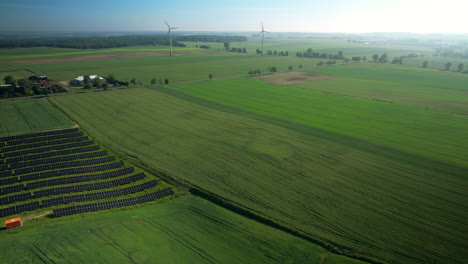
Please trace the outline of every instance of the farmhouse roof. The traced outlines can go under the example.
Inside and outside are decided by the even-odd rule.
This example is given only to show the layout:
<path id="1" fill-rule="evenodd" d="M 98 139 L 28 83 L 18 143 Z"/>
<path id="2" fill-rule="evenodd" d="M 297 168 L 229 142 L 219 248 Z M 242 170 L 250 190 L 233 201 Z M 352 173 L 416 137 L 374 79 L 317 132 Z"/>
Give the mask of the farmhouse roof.
<path id="1" fill-rule="evenodd" d="M 97 76 L 99 75 L 89 75 L 90 79 L 93 80 L 98 77 L 99 77 L 100 80 L 104 80 L 104 78 L 102 77 Z M 78 76 L 78 77 L 74 79 L 81 82 L 82 81 L 84 81 L 84 76 Z"/>

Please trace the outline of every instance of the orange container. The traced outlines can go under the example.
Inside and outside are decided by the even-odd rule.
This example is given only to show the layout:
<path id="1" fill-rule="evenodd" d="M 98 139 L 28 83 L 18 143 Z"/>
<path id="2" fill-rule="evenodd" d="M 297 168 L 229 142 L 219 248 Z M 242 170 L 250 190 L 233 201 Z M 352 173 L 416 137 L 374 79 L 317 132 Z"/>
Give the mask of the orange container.
<path id="1" fill-rule="evenodd" d="M 8 220 L 5 221 L 6 228 L 8 229 L 16 227 L 22 226 L 22 222 L 20 217 Z"/>

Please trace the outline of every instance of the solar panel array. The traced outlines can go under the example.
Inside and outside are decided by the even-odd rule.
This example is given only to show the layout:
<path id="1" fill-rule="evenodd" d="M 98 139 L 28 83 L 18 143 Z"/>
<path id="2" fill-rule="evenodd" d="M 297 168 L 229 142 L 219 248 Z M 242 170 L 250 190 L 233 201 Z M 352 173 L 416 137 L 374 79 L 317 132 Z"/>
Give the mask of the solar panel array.
<path id="1" fill-rule="evenodd" d="M 32 197 L 31 193 L 21 193 L 23 194 L 19 194 L 0 198 L 0 205 L 2 205 L 14 203 L 16 202 L 28 200 L 32 198 Z"/>
<path id="2" fill-rule="evenodd" d="M 64 194 L 76 192 L 90 191 L 95 190 L 108 188 L 128 184 L 140 180 L 144 179 L 145 177 L 144 173 L 139 173 L 134 175 L 114 180 L 102 182 L 85 184 L 68 186 L 41 190 L 34 192 L 34 197 L 37 198 L 49 196 L 54 195 Z"/>
<path id="3" fill-rule="evenodd" d="M 55 209 L 53 211 L 55 217 L 60 217 L 73 214 L 89 212 L 93 211 L 104 210 L 114 208 L 129 206 L 154 200 L 173 194 L 172 188 L 167 188 L 162 190 L 140 196 L 123 199 L 110 201 L 100 202 L 96 203 L 73 206 L 63 208 Z"/>
<path id="4" fill-rule="evenodd" d="M 122 161 L 108 164 L 86 167 L 81 167 L 62 169 L 59 170 L 42 172 L 31 174 L 20 176 L 20 180 L 23 181 L 39 180 L 40 179 L 60 176 L 67 175 L 85 173 L 90 173 L 99 171 L 115 169 L 124 166 L 124 163 Z"/>
<path id="5" fill-rule="evenodd" d="M 32 167 L 23 168 L 15 170 L 14 173 L 16 175 L 28 174 L 28 173 L 44 171 L 66 168 L 81 166 L 100 164 L 115 161 L 115 157 L 111 156 L 100 158 L 82 160 L 65 162 L 49 164 Z"/>
<path id="6" fill-rule="evenodd" d="M 138 192 L 157 186 L 157 181 L 153 180 L 153 181 L 146 182 L 142 184 L 132 186 L 125 188 L 106 191 L 93 193 L 89 193 L 69 196 L 64 196 L 56 198 L 49 199 L 42 201 L 42 207 L 47 207 L 76 202 L 82 202 L 92 200 L 96 200 L 116 197 Z"/>
<path id="7" fill-rule="evenodd" d="M 10 164 L 27 161 L 33 160 L 40 159 L 48 158 L 57 156 L 74 154 L 87 152 L 99 150 L 101 146 L 95 145 L 91 146 L 89 146 L 77 148 L 68 149 L 57 151 L 55 151 L 44 153 L 30 155 L 17 157 L 6 159 L 6 163 L 10 163 Z"/>
<path id="8" fill-rule="evenodd" d="M 93 144 L 95 143 L 91 140 L 87 141 L 85 141 L 67 144 L 61 145 L 57 145 L 39 148 L 33 149 L 24 150 L 15 152 L 11 152 L 3 154 L 5 158 L 15 157 L 39 153 L 46 152 L 54 150 L 61 150 L 70 148 L 88 146 Z"/>
<path id="9" fill-rule="evenodd" d="M 97 151 L 101 148 L 76 128 L 68 129 L 14 136 L 0 138 L 0 217 L 21 213 L 38 209 L 41 207 L 38 201 L 11 206 L 16 203 L 39 198 L 57 195 L 57 197 L 41 201 L 43 208 L 69 203 L 114 198 L 144 191 L 149 192 L 158 185 L 156 179 L 139 184 L 135 183 L 146 178 L 145 173 L 130 174 L 134 172 L 134 167 L 124 168 L 125 164 L 121 161 L 116 161 L 115 157 L 108 155 L 107 151 Z M 173 194 L 172 189 L 168 188 L 163 190 L 125 199 L 73 206 L 54 210 L 55 217 L 71 214 L 70 212 L 79 213 L 132 205 L 149 201 Z M 58 186 L 29 193 L 24 190 L 33 190 L 47 186 Z M 107 189 L 127 184 L 127 187 L 111 190 Z M 86 192 L 100 190 L 96 192 L 75 194 L 79 192 Z M 27 181 L 27 183 L 14 185 L 15 183 Z M 77 183 L 87 181 L 88 183 L 75 185 Z M 69 193 L 73 195 L 61 196 Z M 5 204 L 10 207 L 3 208 Z M 99 180 L 98 182 L 88 182 Z"/>
<path id="10" fill-rule="evenodd" d="M 27 144 L 12 146 L 2 148 L 1 152 L 9 152 L 28 149 L 41 147 L 48 146 L 77 142 L 84 141 L 90 139 L 86 136 L 80 136 L 82 137 L 77 137 L 62 139 L 52 141 L 38 142 L 40 143 Z"/>
<path id="11" fill-rule="evenodd" d="M 1 136 L 0 141 L 8 141 L 21 139 L 33 137 L 38 137 L 52 135 L 68 133 L 77 132 L 78 130 L 78 128 L 72 128 L 70 129 L 66 129 L 58 130 L 43 132 L 34 133 L 21 135 L 12 136 L 2 137 Z"/>
<path id="12" fill-rule="evenodd" d="M 128 168 L 124 168 L 119 170 L 101 173 L 95 174 L 83 175 L 77 176 L 63 177 L 59 178 L 33 182 L 27 184 L 27 189 L 34 189 L 43 187 L 48 186 L 52 186 L 64 184 L 68 184 L 81 182 L 88 181 L 92 181 L 111 178 L 121 176 L 130 173 L 135 172 L 133 167 Z"/>
<path id="13" fill-rule="evenodd" d="M 28 211 L 32 211 L 38 209 L 39 209 L 39 202 L 36 202 L 38 201 L 30 203 L 17 205 L 15 206 L 9 207 L 2 209 L 0 209 L 0 217 L 16 214 Z"/>
<path id="14" fill-rule="evenodd" d="M 10 146 L 22 144 L 37 143 L 35 142 L 48 141 L 74 137 L 78 137 L 83 135 L 83 132 L 77 132 L 73 133 L 69 133 L 65 134 L 53 135 L 41 137 L 28 138 L 24 139 L 8 141 L 8 146 Z"/>
<path id="15" fill-rule="evenodd" d="M 93 158 L 96 157 L 105 156 L 107 155 L 107 151 L 101 151 L 97 152 L 92 152 L 81 154 L 72 155 L 55 157 L 44 159 L 34 160 L 17 163 L 11 164 L 10 167 L 12 169 L 17 169 L 31 166 L 35 166 L 45 164 L 46 164 L 69 161 L 81 159 Z"/>

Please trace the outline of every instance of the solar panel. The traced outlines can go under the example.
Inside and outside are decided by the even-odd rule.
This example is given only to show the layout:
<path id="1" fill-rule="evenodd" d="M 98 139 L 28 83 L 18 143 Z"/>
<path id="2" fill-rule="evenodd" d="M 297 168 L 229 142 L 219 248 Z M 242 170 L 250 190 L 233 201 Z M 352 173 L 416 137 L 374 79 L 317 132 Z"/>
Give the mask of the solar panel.
<path id="1" fill-rule="evenodd" d="M 15 185 L 2 188 L 0 188 L 0 195 L 11 194 L 9 193 L 19 192 L 24 190 L 24 185 L 20 184 L 21 185 Z"/>
<path id="2" fill-rule="evenodd" d="M 87 141 L 60 145 L 38 148 L 25 150 L 13 152 L 5 153 L 3 157 L 8 158 L 20 156 L 37 153 L 47 152 L 53 150 L 60 150 L 77 147 L 91 145 L 95 143 L 91 140 Z"/>
<path id="3" fill-rule="evenodd" d="M 2 149 L 2 152 L 9 152 L 36 148 L 55 145 L 65 144 L 69 143 L 76 142 L 84 141 L 90 139 L 86 136 L 82 136 L 80 137 L 62 139 L 50 141 L 46 141 L 37 143 L 26 144 L 13 146 L 9 146 Z"/>
<path id="4" fill-rule="evenodd" d="M 74 137 L 78 137 L 83 135 L 83 132 L 76 132 L 72 133 L 62 134 L 56 135 L 52 135 L 41 137 L 30 138 L 22 139 L 12 140 L 8 142 L 8 146 L 10 146 L 22 144 L 26 144 L 39 142 L 44 141 L 50 141 L 60 139 L 70 138 Z"/>
<path id="5" fill-rule="evenodd" d="M 0 138 L 0 141 L 8 141 L 21 139 L 26 138 L 38 137 L 43 136 L 60 134 L 77 132 L 78 130 L 78 128 L 70 128 L 72 129 L 53 130 L 55 131 L 40 132 L 28 134 L 19 135 L 3 137 Z"/>
<path id="6" fill-rule="evenodd" d="M 0 179 L 0 186 L 12 184 L 18 182 L 18 178 L 16 177 L 9 177 L 11 178 Z"/>
<path id="7" fill-rule="evenodd" d="M 7 171 L 0 172 L 0 178 L 9 177 L 13 175 L 12 171 L 9 170 Z"/>

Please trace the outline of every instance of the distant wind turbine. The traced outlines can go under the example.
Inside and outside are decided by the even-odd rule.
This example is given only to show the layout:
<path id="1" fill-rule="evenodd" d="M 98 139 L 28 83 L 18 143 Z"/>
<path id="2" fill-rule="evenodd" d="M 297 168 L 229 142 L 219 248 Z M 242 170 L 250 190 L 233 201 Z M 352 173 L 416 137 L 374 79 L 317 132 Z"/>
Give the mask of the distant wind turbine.
<path id="1" fill-rule="evenodd" d="M 271 33 L 264 30 L 263 21 L 261 24 L 262 26 L 262 30 L 257 34 L 257 38 L 261 33 L 262 37 L 262 49 L 261 51 L 263 57 L 264 54 L 264 33 Z"/>
<path id="2" fill-rule="evenodd" d="M 176 29 L 178 29 L 178 27 L 171 27 L 164 19 L 164 21 L 168 28 L 168 32 L 170 45 L 170 56 L 172 56 L 172 43 L 171 34 L 171 30 Z"/>

